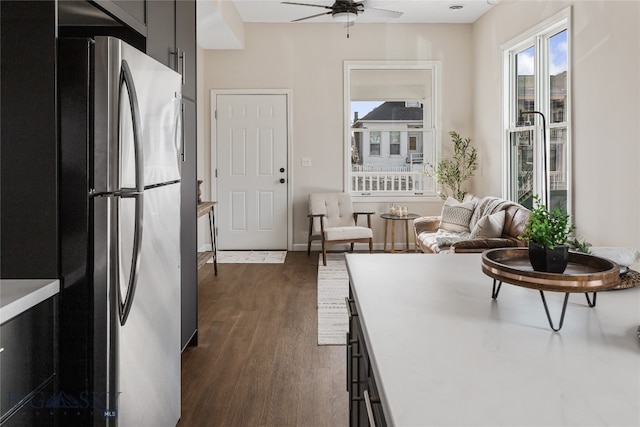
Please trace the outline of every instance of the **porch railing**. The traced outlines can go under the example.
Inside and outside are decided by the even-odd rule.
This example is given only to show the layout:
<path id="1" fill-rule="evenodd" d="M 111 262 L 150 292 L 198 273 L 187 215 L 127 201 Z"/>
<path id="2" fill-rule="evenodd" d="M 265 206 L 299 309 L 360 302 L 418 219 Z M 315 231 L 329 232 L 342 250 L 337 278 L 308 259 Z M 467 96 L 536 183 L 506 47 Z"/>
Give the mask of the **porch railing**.
<path id="1" fill-rule="evenodd" d="M 360 165 L 354 165 L 351 174 L 351 189 L 355 192 L 381 193 L 388 192 L 422 192 L 425 188 L 425 182 L 426 176 L 418 172 L 418 170 L 410 165 L 399 167 L 386 167 L 382 171 L 374 166 Z"/>

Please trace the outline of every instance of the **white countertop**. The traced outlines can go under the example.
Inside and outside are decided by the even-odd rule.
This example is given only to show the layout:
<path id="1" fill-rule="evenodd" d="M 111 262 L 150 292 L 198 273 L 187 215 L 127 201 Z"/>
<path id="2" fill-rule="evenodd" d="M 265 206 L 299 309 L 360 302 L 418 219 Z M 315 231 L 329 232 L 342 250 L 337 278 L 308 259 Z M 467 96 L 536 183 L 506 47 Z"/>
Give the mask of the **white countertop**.
<path id="1" fill-rule="evenodd" d="M 21 279 L 0 279 L 0 325 L 43 301 L 53 296 L 59 292 L 60 282 L 56 279 L 35 279 L 31 280 Z"/>
<path id="2" fill-rule="evenodd" d="M 491 298 L 492 279 L 481 272 L 480 254 L 347 254 L 347 262 L 357 307 L 387 423 L 391 426 L 588 426 L 640 426 L 640 341 L 636 331 L 640 323 L 640 288 L 598 292 L 596 308 L 588 308 L 584 294 L 571 294 L 563 326 L 559 332 L 551 331 L 538 291 L 504 284 L 496 301 Z M 553 322 L 559 321 L 564 294 L 545 292 Z"/>

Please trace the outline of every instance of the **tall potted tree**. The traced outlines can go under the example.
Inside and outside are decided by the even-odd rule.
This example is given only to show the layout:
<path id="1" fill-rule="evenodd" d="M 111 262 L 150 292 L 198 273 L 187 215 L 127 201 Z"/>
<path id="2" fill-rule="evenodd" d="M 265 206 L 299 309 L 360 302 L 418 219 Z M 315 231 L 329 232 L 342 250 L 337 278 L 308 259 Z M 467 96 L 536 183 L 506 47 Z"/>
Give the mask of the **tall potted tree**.
<path id="1" fill-rule="evenodd" d="M 535 206 L 526 224 L 525 229 L 520 238 L 528 242 L 530 261 L 534 270 L 539 271 L 557 273 L 563 273 L 568 263 L 568 245 L 566 245 L 568 238 L 575 228 L 570 222 L 570 216 L 563 210 L 557 206 L 551 211 L 542 203 L 538 195 L 534 195 L 534 202 Z"/>
<path id="2" fill-rule="evenodd" d="M 431 164 L 426 164 L 423 173 L 432 178 L 441 186 L 439 194 L 444 201 L 449 195 L 461 202 L 468 191 L 462 186 L 467 180 L 473 176 L 478 166 L 477 152 L 475 147 L 471 146 L 471 138 L 462 138 L 456 131 L 450 131 L 449 134 L 454 145 L 452 157 L 444 158 L 438 162 L 435 166 Z"/>

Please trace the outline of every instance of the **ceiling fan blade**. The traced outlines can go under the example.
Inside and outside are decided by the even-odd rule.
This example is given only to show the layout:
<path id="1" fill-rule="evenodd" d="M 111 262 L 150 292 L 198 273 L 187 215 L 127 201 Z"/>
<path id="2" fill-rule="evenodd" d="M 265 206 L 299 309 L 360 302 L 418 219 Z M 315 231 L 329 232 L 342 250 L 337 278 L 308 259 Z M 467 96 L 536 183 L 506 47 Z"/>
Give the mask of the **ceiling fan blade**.
<path id="1" fill-rule="evenodd" d="M 304 3 L 290 2 L 284 1 L 280 3 L 283 4 L 298 5 L 305 6 L 318 7 L 331 10 L 332 8 L 329 6 L 312 4 Z"/>
<path id="2" fill-rule="evenodd" d="M 296 19 L 291 21 L 292 22 L 296 22 L 305 20 L 317 17 L 331 14 L 333 12 L 325 12 L 327 13 L 322 13 L 305 17 Z"/>
<path id="3" fill-rule="evenodd" d="M 376 8 L 372 8 L 370 7 L 365 9 L 366 14 L 371 17 L 375 17 L 395 19 L 400 17 L 404 14 L 402 12 L 391 10 Z"/>

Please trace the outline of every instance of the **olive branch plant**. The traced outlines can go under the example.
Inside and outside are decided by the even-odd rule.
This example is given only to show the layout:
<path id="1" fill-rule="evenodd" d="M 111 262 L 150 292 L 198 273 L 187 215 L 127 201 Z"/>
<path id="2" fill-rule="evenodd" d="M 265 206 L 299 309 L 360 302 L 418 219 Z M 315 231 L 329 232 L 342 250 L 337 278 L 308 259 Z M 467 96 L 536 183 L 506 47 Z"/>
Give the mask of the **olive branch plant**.
<path id="1" fill-rule="evenodd" d="M 452 157 L 446 157 L 439 161 L 435 166 L 430 163 L 426 163 L 422 173 L 434 179 L 440 185 L 441 189 L 438 193 L 443 200 L 450 195 L 461 202 L 468 191 L 462 186 L 467 180 L 473 176 L 478 167 L 477 153 L 476 148 L 472 146 L 470 138 L 462 138 L 456 131 L 450 131 L 449 134 L 454 145 Z"/>

